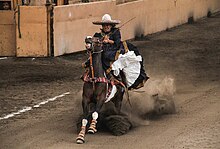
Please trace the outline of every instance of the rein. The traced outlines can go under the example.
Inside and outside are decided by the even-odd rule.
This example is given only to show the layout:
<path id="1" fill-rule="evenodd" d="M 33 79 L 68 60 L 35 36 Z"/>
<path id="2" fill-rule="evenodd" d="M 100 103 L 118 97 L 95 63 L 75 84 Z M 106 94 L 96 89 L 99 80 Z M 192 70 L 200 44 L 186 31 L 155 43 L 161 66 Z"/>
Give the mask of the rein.
<path id="1" fill-rule="evenodd" d="M 92 52 L 90 50 L 89 53 L 90 57 L 89 55 L 90 63 L 90 67 L 92 76 L 93 90 L 94 92 L 95 90 L 95 86 L 94 75 L 94 71 L 92 61 Z"/>
<path id="2" fill-rule="evenodd" d="M 92 62 L 93 58 L 92 57 L 93 54 L 97 54 L 103 52 L 103 50 L 98 51 L 96 52 L 92 50 L 90 50 L 88 51 L 89 55 L 90 64 L 91 74 L 93 76 L 89 77 L 88 73 L 90 72 L 88 72 L 84 75 L 83 80 L 85 82 L 89 82 L 93 83 L 93 92 L 95 89 L 95 83 L 99 82 L 102 83 L 107 83 L 109 82 L 107 78 L 105 77 L 95 77 L 94 74 L 94 68 Z"/>
<path id="3" fill-rule="evenodd" d="M 103 50 L 101 50 L 96 52 L 94 51 L 92 52 L 91 50 L 91 54 L 98 54 L 103 52 Z"/>
<path id="4" fill-rule="evenodd" d="M 97 81 L 97 77 L 96 79 L 94 75 L 94 71 L 93 62 L 92 64 L 93 59 L 92 55 L 94 54 L 98 54 L 103 52 L 103 50 L 98 51 L 94 51 L 94 47 L 92 47 L 92 49 L 88 51 L 89 53 L 90 66 L 92 78 L 90 79 L 92 80 L 88 81 L 93 83 L 93 91 L 95 91 L 95 84 Z M 101 80 L 103 80 L 102 78 Z"/>

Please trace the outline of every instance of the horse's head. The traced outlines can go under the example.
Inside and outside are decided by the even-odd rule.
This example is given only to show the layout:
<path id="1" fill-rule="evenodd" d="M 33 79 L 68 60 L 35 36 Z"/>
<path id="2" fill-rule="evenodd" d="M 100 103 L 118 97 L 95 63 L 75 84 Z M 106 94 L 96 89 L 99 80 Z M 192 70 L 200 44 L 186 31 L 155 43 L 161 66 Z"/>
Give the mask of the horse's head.
<path id="1" fill-rule="evenodd" d="M 104 70 L 102 66 L 102 50 L 103 52 L 102 45 L 102 40 L 100 40 L 100 38 L 95 37 L 87 36 L 85 40 L 86 46 L 87 51 L 89 55 L 90 67 L 91 72 L 90 76 L 93 78 L 95 77 L 93 76 L 100 77 L 104 76 Z"/>
<path id="2" fill-rule="evenodd" d="M 102 40 L 99 39 L 101 38 L 88 36 L 85 38 L 85 42 L 87 46 L 87 51 L 93 53 L 101 53 L 102 51 Z"/>

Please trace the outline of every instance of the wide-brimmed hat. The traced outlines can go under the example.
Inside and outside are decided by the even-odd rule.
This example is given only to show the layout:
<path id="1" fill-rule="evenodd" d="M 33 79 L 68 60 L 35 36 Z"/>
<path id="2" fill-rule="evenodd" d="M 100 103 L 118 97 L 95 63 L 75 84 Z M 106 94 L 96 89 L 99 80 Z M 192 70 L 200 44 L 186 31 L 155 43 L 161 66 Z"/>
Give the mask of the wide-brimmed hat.
<path id="1" fill-rule="evenodd" d="M 101 21 L 97 21 L 91 22 L 96 25 L 110 24 L 115 25 L 120 23 L 120 21 L 118 20 L 112 20 L 110 15 L 109 14 L 105 14 L 105 16 L 104 14 Z"/>

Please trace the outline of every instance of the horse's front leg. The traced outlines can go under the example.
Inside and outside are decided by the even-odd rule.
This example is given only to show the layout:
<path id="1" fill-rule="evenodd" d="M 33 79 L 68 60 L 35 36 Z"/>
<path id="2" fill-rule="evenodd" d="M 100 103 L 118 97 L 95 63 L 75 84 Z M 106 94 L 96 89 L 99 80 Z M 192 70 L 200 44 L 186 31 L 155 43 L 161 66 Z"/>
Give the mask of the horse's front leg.
<path id="1" fill-rule="evenodd" d="M 89 105 L 91 101 L 91 96 L 93 95 L 88 95 L 90 94 L 84 92 L 83 95 L 82 105 L 83 109 L 83 114 L 84 116 L 82 120 L 82 124 L 81 129 L 79 133 L 77 139 L 76 137 L 76 142 L 79 144 L 83 144 L 85 141 L 86 127 L 88 123 L 88 119 L 87 121 L 89 114 Z"/>
<path id="2" fill-rule="evenodd" d="M 97 101 L 96 105 L 95 110 L 92 114 L 92 120 L 90 124 L 90 127 L 88 129 L 88 133 L 89 133 L 93 134 L 97 132 L 96 123 L 97 125 L 97 120 L 99 116 L 99 113 L 105 101 L 105 95 L 106 97 L 105 90 L 102 91 L 102 92 L 97 95 L 99 96 L 96 96 L 96 101 Z"/>
<path id="3" fill-rule="evenodd" d="M 80 131 L 77 138 L 76 137 L 76 141 L 78 144 L 82 144 L 86 141 L 85 140 L 86 126 L 88 122 L 88 120 L 87 119 L 83 119 L 82 122 L 81 130 Z"/>
<path id="4" fill-rule="evenodd" d="M 84 116 L 82 120 L 81 129 L 79 133 L 77 139 L 76 137 L 76 142 L 79 144 L 83 144 L 85 141 L 86 127 L 88 123 L 87 116 L 88 118 L 88 112 L 89 114 L 88 109 L 89 102 L 88 104 L 88 102 L 83 100 L 82 104 L 83 108 L 83 112 Z"/>
<path id="5" fill-rule="evenodd" d="M 88 133 L 93 134 L 97 132 L 96 126 L 98 117 L 98 111 L 97 113 L 96 111 L 92 113 L 92 120 L 90 124 L 90 127 L 88 129 Z"/>

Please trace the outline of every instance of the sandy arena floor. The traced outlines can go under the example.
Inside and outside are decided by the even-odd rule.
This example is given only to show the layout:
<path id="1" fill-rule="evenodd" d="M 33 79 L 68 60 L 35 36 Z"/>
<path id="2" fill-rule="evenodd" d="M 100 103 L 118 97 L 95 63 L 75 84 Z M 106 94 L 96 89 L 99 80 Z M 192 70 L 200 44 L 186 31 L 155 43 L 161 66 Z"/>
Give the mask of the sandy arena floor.
<path id="1" fill-rule="evenodd" d="M 45 149 L 94 148 L 126 148 L 130 149 L 137 148 L 164 149 L 177 148 L 203 148 L 220 149 L 220 13 L 209 18 L 202 19 L 192 24 L 186 24 L 179 27 L 145 37 L 144 39 L 132 41 L 140 50 L 145 60 L 145 66 L 148 73 L 152 80 L 159 80 L 169 76 L 175 80 L 176 92 L 174 97 L 177 113 L 170 115 L 165 115 L 158 119 L 150 120 L 142 120 L 147 123 L 140 123 L 140 125 L 130 130 L 127 134 L 117 137 L 108 132 L 100 131 L 94 135 L 86 135 L 86 144 L 80 145 L 75 143 L 76 134 L 76 121 L 82 112 L 81 105 L 81 92 L 83 83 L 79 78 L 82 72 L 81 63 L 86 60 L 87 55 L 83 53 L 79 53 L 52 58 L 14 58 L 0 59 L 0 149 L 37 149 L 41 148 Z"/>

